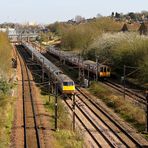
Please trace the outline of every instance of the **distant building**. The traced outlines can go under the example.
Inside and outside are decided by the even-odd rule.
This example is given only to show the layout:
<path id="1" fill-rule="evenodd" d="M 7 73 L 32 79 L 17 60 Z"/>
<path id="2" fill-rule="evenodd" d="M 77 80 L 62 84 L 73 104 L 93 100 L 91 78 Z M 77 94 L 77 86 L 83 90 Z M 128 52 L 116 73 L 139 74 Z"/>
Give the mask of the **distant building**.
<path id="1" fill-rule="evenodd" d="M 0 32 L 7 32 L 9 34 L 16 34 L 16 30 L 13 28 L 0 28 Z"/>
<path id="2" fill-rule="evenodd" d="M 7 28 L 0 28 L 0 32 L 7 32 Z"/>

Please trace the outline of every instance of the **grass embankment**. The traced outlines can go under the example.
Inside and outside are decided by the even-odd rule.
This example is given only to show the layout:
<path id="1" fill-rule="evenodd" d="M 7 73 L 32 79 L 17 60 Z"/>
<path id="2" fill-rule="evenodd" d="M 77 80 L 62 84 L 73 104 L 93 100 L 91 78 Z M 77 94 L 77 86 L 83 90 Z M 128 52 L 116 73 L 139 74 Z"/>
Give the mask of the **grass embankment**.
<path id="1" fill-rule="evenodd" d="M 78 132 L 72 132 L 72 121 L 69 119 L 68 114 L 69 114 L 67 110 L 64 106 L 62 102 L 61 98 L 58 98 L 58 129 L 60 129 L 56 132 L 53 132 L 52 134 L 55 139 L 53 147 L 57 147 L 72 148 L 82 148 L 83 146 L 83 142 L 82 138 Z M 48 111 L 51 116 L 51 125 L 53 128 L 54 130 L 54 97 L 51 97 L 50 102 L 49 101 L 49 97 L 46 95 L 42 95 L 41 98 L 43 99 L 45 106 L 46 110 Z"/>
<path id="2" fill-rule="evenodd" d="M 112 108 L 114 111 L 115 112 L 121 116 L 124 120 L 128 122 L 133 126 L 140 132 L 144 131 L 145 127 L 145 111 L 132 103 L 126 99 L 126 100 L 120 95 L 109 90 L 108 89 L 108 88 L 100 83 L 93 82 L 89 89 L 88 89 L 91 93 L 104 101 L 108 107 Z"/>
<path id="3" fill-rule="evenodd" d="M 12 73 L 11 65 L 12 49 L 11 45 L 10 44 L 6 34 L 0 32 L 0 147 L 4 147 L 2 148 L 8 147 L 10 140 L 10 135 L 12 123 L 13 117 L 13 104 L 15 97 L 12 97 L 12 89 L 14 85 L 9 81 Z"/>

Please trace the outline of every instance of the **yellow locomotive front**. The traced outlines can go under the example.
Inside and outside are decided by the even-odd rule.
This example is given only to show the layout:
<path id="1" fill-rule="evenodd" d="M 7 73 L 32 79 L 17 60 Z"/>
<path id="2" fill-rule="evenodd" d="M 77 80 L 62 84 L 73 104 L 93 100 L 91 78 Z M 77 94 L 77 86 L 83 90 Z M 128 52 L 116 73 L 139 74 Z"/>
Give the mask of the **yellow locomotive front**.
<path id="1" fill-rule="evenodd" d="M 100 65 L 99 76 L 102 77 L 110 77 L 110 74 L 111 70 L 109 66 L 103 65 L 101 67 Z"/>
<path id="2" fill-rule="evenodd" d="M 64 74 L 59 74 L 58 77 L 59 84 L 60 86 L 60 90 L 62 93 L 63 94 L 74 94 L 75 92 L 75 84 L 73 80 L 66 75 Z"/>
<path id="3" fill-rule="evenodd" d="M 74 94 L 75 90 L 75 85 L 73 81 L 66 81 L 62 83 L 64 84 L 63 85 L 62 90 L 64 94 Z"/>

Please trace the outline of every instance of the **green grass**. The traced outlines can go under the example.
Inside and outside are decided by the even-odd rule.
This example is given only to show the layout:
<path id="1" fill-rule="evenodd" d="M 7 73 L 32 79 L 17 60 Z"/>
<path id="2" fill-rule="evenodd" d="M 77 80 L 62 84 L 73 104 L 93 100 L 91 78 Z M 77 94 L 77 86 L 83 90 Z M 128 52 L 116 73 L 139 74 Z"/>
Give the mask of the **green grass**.
<path id="1" fill-rule="evenodd" d="M 14 112 L 14 102 L 16 98 L 8 97 L 4 96 L 6 97 L 3 97 L 3 99 L 6 101 L 3 101 L 3 106 L 0 107 L 0 117 L 1 115 L 0 122 L 0 147 L 5 148 L 7 148 L 9 146 L 10 142 L 10 136 L 12 124 Z M 1 98 L 2 100 L 2 97 L 0 97 Z"/>
<path id="2" fill-rule="evenodd" d="M 9 146 L 10 142 L 10 136 L 12 124 L 14 111 L 14 106 L 15 98 L 13 97 L 11 97 L 11 90 L 14 89 L 15 85 L 13 82 L 9 82 L 12 73 L 11 62 L 12 52 L 12 48 L 9 42 L 9 40 L 6 33 L 4 33 L 0 32 L 0 147 L 5 148 L 6 148 Z"/>
<path id="3" fill-rule="evenodd" d="M 89 89 L 88 89 L 91 93 L 104 101 L 108 107 L 112 108 L 114 111 L 115 112 L 126 121 L 130 123 L 133 126 L 140 132 L 144 131 L 145 125 L 145 111 L 139 107 L 135 105 L 129 101 L 128 100 L 124 100 L 123 96 L 120 95 L 116 93 L 111 92 L 110 90 L 100 83 L 93 82 Z"/>
<path id="4" fill-rule="evenodd" d="M 62 102 L 61 98 L 58 98 L 58 131 L 52 133 L 52 134 L 55 138 L 54 144 L 55 147 L 66 148 L 82 148 L 83 146 L 83 140 L 81 136 L 78 132 L 72 132 L 71 127 L 72 129 L 72 121 L 69 119 L 68 114 L 69 114 L 65 107 L 64 106 Z M 54 130 L 54 97 L 51 97 L 50 102 L 49 101 L 49 97 L 46 95 L 42 95 L 41 98 L 42 98 L 44 102 L 44 106 L 51 116 L 50 121 L 52 127 Z"/>
<path id="5" fill-rule="evenodd" d="M 82 148 L 83 147 L 82 142 L 80 138 L 81 137 L 76 136 L 76 134 L 70 131 L 65 130 L 61 130 L 55 133 L 54 134 L 54 135 L 59 142 L 60 143 L 60 147 L 67 148 Z"/>

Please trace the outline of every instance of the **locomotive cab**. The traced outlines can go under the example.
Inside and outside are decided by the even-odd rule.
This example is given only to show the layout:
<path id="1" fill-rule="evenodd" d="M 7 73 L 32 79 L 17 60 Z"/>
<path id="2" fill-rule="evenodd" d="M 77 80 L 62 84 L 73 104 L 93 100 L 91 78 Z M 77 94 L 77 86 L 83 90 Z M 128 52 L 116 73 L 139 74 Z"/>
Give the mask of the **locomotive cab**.
<path id="1" fill-rule="evenodd" d="M 110 68 L 107 66 L 102 66 L 101 65 L 100 70 L 99 72 L 101 73 L 99 73 L 100 77 L 110 77 Z"/>
<path id="2" fill-rule="evenodd" d="M 73 94 L 75 90 L 75 85 L 73 81 L 64 81 L 63 84 L 63 93 L 66 94 Z"/>

